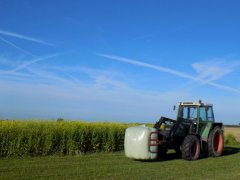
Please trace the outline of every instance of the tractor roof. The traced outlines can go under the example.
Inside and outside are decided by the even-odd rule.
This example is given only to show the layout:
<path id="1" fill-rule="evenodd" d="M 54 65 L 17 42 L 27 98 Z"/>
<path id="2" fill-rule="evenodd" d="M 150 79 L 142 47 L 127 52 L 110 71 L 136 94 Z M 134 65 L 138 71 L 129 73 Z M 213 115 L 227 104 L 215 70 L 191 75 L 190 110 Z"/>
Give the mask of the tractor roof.
<path id="1" fill-rule="evenodd" d="M 198 102 L 180 102 L 179 105 L 186 106 L 214 106 L 211 104 L 205 104 L 201 102 L 203 101 L 199 100 Z"/>

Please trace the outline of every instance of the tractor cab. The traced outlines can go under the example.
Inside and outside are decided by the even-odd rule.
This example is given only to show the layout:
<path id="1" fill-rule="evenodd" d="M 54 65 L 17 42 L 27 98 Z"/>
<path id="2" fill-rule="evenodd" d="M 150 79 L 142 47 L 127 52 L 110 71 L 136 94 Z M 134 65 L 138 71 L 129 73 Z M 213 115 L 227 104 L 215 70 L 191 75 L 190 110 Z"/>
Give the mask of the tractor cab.
<path id="1" fill-rule="evenodd" d="M 200 99 L 199 102 L 180 102 L 179 105 L 177 117 L 177 122 L 179 122 L 179 124 L 187 124 L 192 127 L 191 131 L 187 132 L 190 134 L 200 134 L 200 136 L 204 139 L 208 138 L 207 137 L 212 124 L 215 122 L 214 118 L 213 109 L 213 105 L 211 104 L 203 104 Z"/>
<path id="2" fill-rule="evenodd" d="M 204 104 L 200 101 L 196 103 L 192 102 L 180 102 L 179 104 L 179 108 L 177 118 L 180 118 L 184 120 L 199 121 L 209 121 L 214 122 L 214 116 L 212 106 L 214 105 L 208 104 Z"/>

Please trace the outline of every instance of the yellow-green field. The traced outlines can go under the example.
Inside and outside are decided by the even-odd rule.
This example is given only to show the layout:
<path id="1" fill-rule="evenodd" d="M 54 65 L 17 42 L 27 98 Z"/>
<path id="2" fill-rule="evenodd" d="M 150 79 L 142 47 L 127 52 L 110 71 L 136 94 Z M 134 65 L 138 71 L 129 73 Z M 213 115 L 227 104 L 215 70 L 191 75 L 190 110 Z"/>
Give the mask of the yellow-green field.
<path id="1" fill-rule="evenodd" d="M 229 134 L 235 135 L 234 136 L 239 143 L 240 141 L 240 127 L 225 127 L 224 130 L 225 136 L 227 136 Z"/>
<path id="2" fill-rule="evenodd" d="M 97 122 L 93 123 L 78 121 L 65 121 L 61 122 L 51 121 L 0 121 L 0 157 L 9 157 L 32 156 L 61 155 L 79 155 L 91 152 L 112 152 L 124 150 L 124 136 L 126 128 L 130 126 L 134 126 L 138 124 L 111 123 Z M 226 142 L 233 145 L 236 137 L 239 140 L 240 135 L 239 128 L 225 127 Z M 235 137 L 227 135 L 232 133 Z"/>
<path id="3" fill-rule="evenodd" d="M 115 123 L 91 123 L 75 121 L 67 122 L 41 121 L 0 121 L 0 157 L 19 156 L 23 156 L 27 155 L 34 156 L 59 154 L 64 155 L 70 154 L 73 155 L 82 154 L 88 152 L 94 152 L 103 151 L 107 152 L 114 151 L 118 151 L 123 149 L 123 145 L 125 129 L 129 126 L 129 124 Z"/>

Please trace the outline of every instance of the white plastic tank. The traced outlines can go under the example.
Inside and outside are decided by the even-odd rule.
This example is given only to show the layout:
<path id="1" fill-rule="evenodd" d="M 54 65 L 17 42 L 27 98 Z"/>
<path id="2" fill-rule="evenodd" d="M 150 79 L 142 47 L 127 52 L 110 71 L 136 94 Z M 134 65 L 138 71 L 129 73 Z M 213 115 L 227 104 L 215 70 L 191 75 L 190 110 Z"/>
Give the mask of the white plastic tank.
<path id="1" fill-rule="evenodd" d="M 157 158 L 159 141 L 158 140 L 158 133 L 156 129 L 154 128 L 150 128 L 143 125 L 142 126 L 130 127 L 126 129 L 125 136 L 124 145 L 125 155 L 129 158 L 143 160 L 148 160 L 155 159 Z"/>

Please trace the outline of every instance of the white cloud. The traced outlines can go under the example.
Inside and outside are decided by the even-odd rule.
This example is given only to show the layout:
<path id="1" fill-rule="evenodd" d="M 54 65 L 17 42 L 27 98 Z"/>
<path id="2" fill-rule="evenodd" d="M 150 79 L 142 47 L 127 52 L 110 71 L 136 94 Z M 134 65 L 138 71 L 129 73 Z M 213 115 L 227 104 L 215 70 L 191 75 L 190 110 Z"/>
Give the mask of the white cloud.
<path id="1" fill-rule="evenodd" d="M 0 107 L 1 111 L 0 118 L 55 118 L 62 117 L 66 119 L 77 119 L 93 121 L 99 120 L 106 121 L 145 122 L 153 123 L 158 120 L 160 116 L 164 116 L 172 118 L 176 117 L 176 111 L 172 111 L 173 104 L 175 104 L 180 101 L 197 101 L 195 95 L 177 91 L 178 92 L 168 92 L 164 93 L 144 91 L 130 88 L 126 89 L 119 88 L 113 89 L 102 89 L 95 86 L 94 82 L 90 84 L 82 82 L 75 84 L 70 80 L 63 80 L 59 78 L 52 79 L 57 83 L 52 83 L 48 84 L 44 82 L 33 83 L 2 80 L 0 79 L 1 88 L 0 89 Z M 217 120 L 226 123 L 237 123 L 238 117 L 237 112 L 236 114 L 238 98 L 230 99 L 232 98 L 216 98 L 212 97 L 208 98 L 208 102 L 214 103 L 215 113 Z M 53 76 L 51 73 L 46 75 L 46 79 Z"/>
<path id="2" fill-rule="evenodd" d="M 113 70 L 106 69 L 104 70 L 90 68 L 84 67 L 79 67 L 48 67 L 48 70 L 55 70 L 66 73 L 71 79 L 77 82 L 78 80 L 79 79 L 71 74 L 77 74 L 77 75 L 81 74 L 85 74 L 86 75 L 93 80 L 94 84 L 96 88 L 105 89 L 112 89 L 116 88 L 127 89 L 129 88 L 127 84 L 128 80 L 128 78 L 125 74 L 117 72 Z"/>
<path id="3" fill-rule="evenodd" d="M 27 67 L 32 65 L 41 61 L 48 60 L 48 59 L 56 57 L 60 55 L 61 54 L 50 54 L 52 55 L 42 56 L 44 57 L 35 58 L 34 60 L 22 62 L 22 63 L 13 69 L 5 71 L 1 71 L 1 74 L 11 74 L 15 72 L 19 71 L 26 68 Z M 1 61 L 6 64 L 8 60 L 4 59 Z"/>
<path id="4" fill-rule="evenodd" d="M 166 114 L 172 107 L 166 107 L 166 103 L 170 101 L 175 102 L 173 95 L 161 95 L 160 94 L 131 88 L 125 80 L 126 77 L 122 74 L 111 70 L 103 70 L 80 67 L 46 67 L 38 64 L 34 66 L 25 66 L 27 64 L 19 66 L 26 71 L 13 71 L 8 74 L 0 71 L 1 76 L 0 81 L 1 86 L 0 93 L 0 108 L 2 112 L 1 116 L 5 118 L 35 118 L 33 117 L 44 118 L 59 117 L 89 120 L 108 120 L 145 122 L 151 122 L 157 120 L 162 112 Z M 93 80 L 85 82 L 80 73 L 84 73 Z M 64 72 L 68 76 L 63 76 Z M 179 93 L 174 96 L 180 96 Z M 161 107 L 161 113 L 158 111 Z"/>
<path id="5" fill-rule="evenodd" d="M 26 55 L 28 55 L 35 58 L 38 57 L 29 52 L 20 47 L 13 43 L 9 41 L 4 38 L 0 37 L 0 40 L 13 47 L 17 49 Z"/>
<path id="6" fill-rule="evenodd" d="M 190 75 L 168 68 L 163 67 L 150 64 L 142 62 L 127 58 L 123 57 L 116 56 L 104 54 L 100 54 L 98 55 L 109 59 L 110 59 L 123 62 L 130 64 L 131 64 L 144 67 L 149 68 L 160 71 L 169 73 L 175 75 L 179 77 L 181 77 L 194 80 L 196 79 Z"/>
<path id="7" fill-rule="evenodd" d="M 39 62 L 42 61 L 52 58 L 59 56 L 59 54 L 52 54 L 50 55 L 49 55 L 37 58 L 24 64 L 23 64 L 20 66 L 12 70 L 9 71 L 11 72 L 15 72 L 23 69 L 29 66 Z"/>
<path id="8" fill-rule="evenodd" d="M 130 64 L 147 68 L 153 69 L 155 70 L 164 72 L 175 75 L 176 76 L 188 79 L 200 82 L 203 84 L 207 84 L 230 92 L 239 93 L 240 95 L 240 90 L 229 86 L 223 85 L 209 81 L 210 80 L 205 80 L 199 77 L 195 77 L 191 75 L 181 72 L 169 68 L 161 67 L 163 66 L 158 66 L 142 62 L 127 58 L 123 57 L 116 56 L 104 54 L 98 54 L 99 56 L 107 58 L 112 60 L 124 62 Z M 199 68 L 198 70 L 200 70 Z M 219 73 L 218 75 L 220 75 Z M 214 78 L 216 78 L 215 76 Z"/>
<path id="9" fill-rule="evenodd" d="M 233 72 L 236 68 L 240 66 L 240 63 L 238 62 L 234 62 L 219 60 L 210 60 L 212 61 L 197 62 L 193 64 L 192 65 L 192 66 L 196 71 L 198 74 L 198 78 L 204 79 L 208 81 L 213 81 L 221 78 Z"/>
<path id="10" fill-rule="evenodd" d="M 128 76 L 117 71 L 104 69 L 104 70 L 81 67 L 58 67 L 44 66 L 44 64 L 36 64 L 33 66 L 25 66 L 23 71 L 16 71 L 9 74 L 2 74 L 0 80 L 0 100 L 1 98 L 0 107 L 1 113 L 0 118 L 55 118 L 62 117 L 66 119 L 99 120 L 107 121 L 146 122 L 154 123 L 161 116 L 166 116 L 171 118 L 175 118 L 175 112 L 171 110 L 173 105 L 180 101 L 197 101 L 199 94 L 189 93 L 182 91 L 164 92 L 144 91 L 140 89 L 131 87 Z M 202 100 L 207 99 L 211 102 L 215 103 L 216 97 L 209 98 L 203 95 Z M 89 77 L 91 81 L 84 81 L 83 74 Z M 226 121 L 224 114 L 217 120 Z M 219 109 L 215 109 L 216 114 L 219 114 Z M 237 114 L 231 116 L 232 118 L 237 117 Z M 234 113 L 228 108 L 229 113 Z M 230 107 L 230 104 L 226 105 Z"/>
<path id="11" fill-rule="evenodd" d="M 130 87 L 126 89 L 121 88 L 109 89 L 103 89 L 96 86 L 94 81 L 91 84 L 79 81 L 77 84 L 70 79 L 65 79 L 49 72 L 37 71 L 35 79 L 38 78 L 45 78 L 44 82 L 37 80 L 37 83 L 19 82 L 16 81 L 0 80 L 1 87 L 0 90 L 0 99 L 1 97 L 0 108 L 2 113 L 0 117 L 9 118 L 55 118 L 62 117 L 68 119 L 96 120 L 111 121 L 142 122 L 149 122 L 154 123 L 161 116 L 166 116 L 174 119 L 176 111 L 172 111 L 173 104 L 175 104 L 180 101 L 195 101 L 197 100 L 194 94 L 185 93 L 180 91 L 163 93 L 144 91 L 138 89 L 134 89 Z M 229 98 L 227 101 L 212 97 L 211 98 L 205 97 L 210 102 L 216 104 L 215 113 L 218 121 L 222 121 L 226 123 L 234 123 L 238 116 L 237 113 L 233 112 L 231 106 L 232 102 Z M 227 111 L 231 116 L 231 120 L 227 119 L 227 114 L 222 111 L 223 106 L 225 112 Z M 50 80 L 56 83 L 45 83 Z M 223 102 L 227 102 L 222 106 Z M 234 102 L 237 102 L 237 97 Z M 32 68 L 33 71 L 37 70 Z"/>
<path id="12" fill-rule="evenodd" d="M 172 104 L 176 102 L 178 98 L 186 98 L 186 95 L 179 93 L 165 93 L 160 95 L 155 93 L 128 88 L 128 90 L 120 88 L 110 89 L 103 89 L 96 87 L 94 83 L 90 84 L 90 85 L 83 82 L 74 85 L 65 80 L 65 82 L 58 79 L 54 79 L 59 83 L 48 85 L 44 83 L 33 83 L 8 81 L 0 80 L 0 84 L 4 85 L 0 90 L 0 95 L 1 99 L 0 108 L 5 116 L 6 117 L 11 118 L 15 112 L 17 118 L 24 116 L 25 118 L 40 117 L 52 117 L 56 118 L 60 116 L 68 118 L 90 120 L 102 120 L 111 121 L 115 120 L 120 121 L 151 122 L 157 121 L 160 115 L 171 115 L 172 109 Z"/>
<path id="13" fill-rule="evenodd" d="M 13 37 L 20 39 L 21 39 L 34 42 L 37 43 L 38 43 L 50 46 L 55 46 L 54 44 L 38 39 L 31 37 L 23 35 L 13 32 L 8 31 L 0 30 L 0 34 L 8 36 Z"/>

